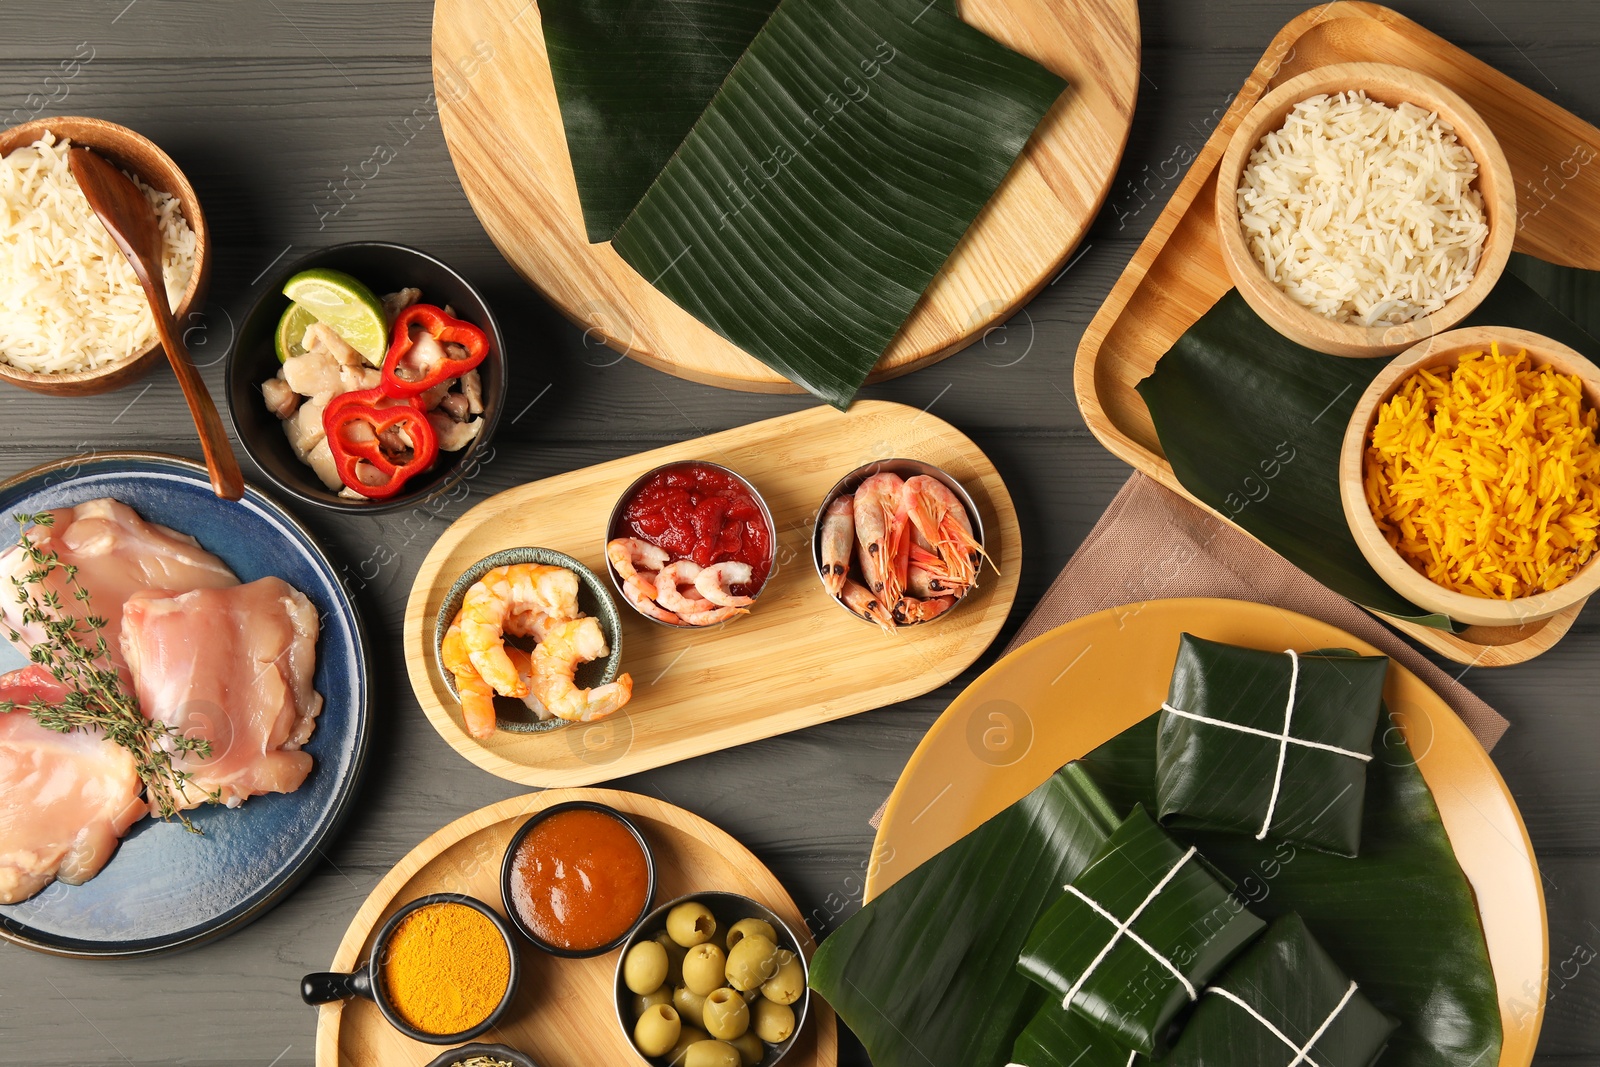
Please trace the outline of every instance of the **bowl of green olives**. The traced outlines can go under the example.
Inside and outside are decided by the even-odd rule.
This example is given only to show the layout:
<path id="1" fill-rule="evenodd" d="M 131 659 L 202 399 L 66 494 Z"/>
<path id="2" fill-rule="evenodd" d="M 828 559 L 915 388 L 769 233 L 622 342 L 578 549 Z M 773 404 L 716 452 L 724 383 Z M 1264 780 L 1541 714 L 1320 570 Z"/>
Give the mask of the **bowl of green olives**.
<path id="1" fill-rule="evenodd" d="M 809 999 L 807 962 L 794 931 L 770 909 L 749 897 L 727 892 L 701 892 L 673 900 L 652 911 L 623 946 L 616 973 L 616 1018 L 641 1059 L 652 1067 L 773 1067 L 783 1059 L 804 1027 Z"/>

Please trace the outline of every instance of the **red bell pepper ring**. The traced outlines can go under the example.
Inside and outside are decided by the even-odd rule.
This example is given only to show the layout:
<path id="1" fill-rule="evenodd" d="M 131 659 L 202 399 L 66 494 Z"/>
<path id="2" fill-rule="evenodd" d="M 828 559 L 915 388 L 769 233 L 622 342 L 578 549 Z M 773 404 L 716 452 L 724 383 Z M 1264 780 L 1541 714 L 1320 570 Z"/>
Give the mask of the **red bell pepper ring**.
<path id="1" fill-rule="evenodd" d="M 396 319 L 392 340 L 382 368 L 382 388 L 392 397 L 417 396 L 447 381 L 465 374 L 483 362 L 489 352 L 489 340 L 484 331 L 470 323 L 448 315 L 438 307 L 426 304 L 413 304 L 402 311 Z M 417 379 L 401 377 L 400 373 L 404 359 L 415 346 L 409 328 L 418 323 L 442 346 L 453 343 L 465 348 L 466 358 L 452 358 L 445 348 L 445 358 Z"/>
<path id="2" fill-rule="evenodd" d="M 333 397 L 324 409 L 322 425 L 342 483 L 368 499 L 382 499 L 395 495 L 410 478 L 429 469 L 438 456 L 438 440 L 434 429 L 414 399 L 399 399 L 387 396 L 382 387 L 349 392 Z M 401 429 L 413 444 L 411 459 L 398 463 L 384 451 L 380 436 L 390 429 Z M 386 479 L 373 486 L 362 480 L 356 468 L 363 461 L 373 465 Z"/>

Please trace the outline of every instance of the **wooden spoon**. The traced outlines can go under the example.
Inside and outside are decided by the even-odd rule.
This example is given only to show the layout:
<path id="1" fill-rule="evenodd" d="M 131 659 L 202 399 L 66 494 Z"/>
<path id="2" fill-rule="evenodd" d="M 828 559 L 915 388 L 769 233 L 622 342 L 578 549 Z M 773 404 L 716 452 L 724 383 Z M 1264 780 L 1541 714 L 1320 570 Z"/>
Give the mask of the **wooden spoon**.
<path id="1" fill-rule="evenodd" d="M 69 153 L 69 165 L 89 203 L 132 266 L 150 304 L 161 342 L 183 391 L 197 429 L 215 494 L 225 499 L 238 500 L 243 496 L 243 478 L 225 429 L 207 389 L 182 342 L 170 308 L 162 268 L 162 240 L 156 214 L 145 194 L 113 163 L 89 149 L 75 146 Z"/>

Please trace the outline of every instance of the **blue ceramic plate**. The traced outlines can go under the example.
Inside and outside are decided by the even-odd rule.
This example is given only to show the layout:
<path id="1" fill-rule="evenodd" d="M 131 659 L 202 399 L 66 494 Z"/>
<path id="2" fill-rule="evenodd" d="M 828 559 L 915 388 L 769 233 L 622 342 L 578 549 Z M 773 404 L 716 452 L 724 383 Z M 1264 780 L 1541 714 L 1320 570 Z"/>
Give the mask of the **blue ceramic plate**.
<path id="1" fill-rule="evenodd" d="M 305 593 L 322 617 L 314 684 L 326 701 L 306 750 L 315 760 L 314 770 L 297 792 L 253 797 L 237 809 L 201 808 L 190 815 L 203 836 L 148 818 L 135 825 L 103 871 L 80 887 L 54 883 L 28 902 L 0 907 L 0 936 L 31 948 L 62 955 L 102 957 L 142 955 L 192 946 L 240 928 L 281 900 L 317 861 L 320 844 L 337 828 L 350 806 L 367 750 L 369 716 L 365 642 L 357 613 L 323 550 L 289 513 L 251 486 L 238 503 L 214 496 L 204 467 L 189 461 L 151 453 L 122 452 L 64 460 L 39 467 L 0 485 L 0 542 L 10 545 L 16 532 L 10 517 L 112 496 L 146 518 L 195 537 L 246 582 L 273 574 Z M 24 656 L 0 640 L 0 671 L 23 665 Z"/>

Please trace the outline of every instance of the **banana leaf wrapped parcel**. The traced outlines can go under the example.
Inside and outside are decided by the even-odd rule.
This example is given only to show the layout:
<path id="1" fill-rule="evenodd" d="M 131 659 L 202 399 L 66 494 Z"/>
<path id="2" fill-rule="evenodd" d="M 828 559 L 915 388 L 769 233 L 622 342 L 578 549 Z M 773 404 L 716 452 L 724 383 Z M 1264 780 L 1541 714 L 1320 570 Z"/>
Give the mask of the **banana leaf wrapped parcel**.
<path id="1" fill-rule="evenodd" d="M 1198 997 L 1206 982 L 1264 930 L 1265 923 L 1249 911 L 1192 846 L 1186 847 L 1164 832 L 1140 805 L 1119 826 L 1086 869 L 1065 887 L 1065 893 L 1034 927 L 1018 961 L 1019 970 L 1058 997 L 1062 1007 L 1079 1015 L 1125 1048 L 1149 1055 L 1163 1052 L 1169 1025 Z"/>
<path id="2" fill-rule="evenodd" d="M 1183 635 L 1159 728 L 1156 779 L 1159 819 L 1168 828 L 1235 832 L 1263 840 L 1285 841 L 1348 857 L 1358 856 L 1373 739 L 1380 715 L 1388 658 L 1338 653 L 1266 652 Z"/>

